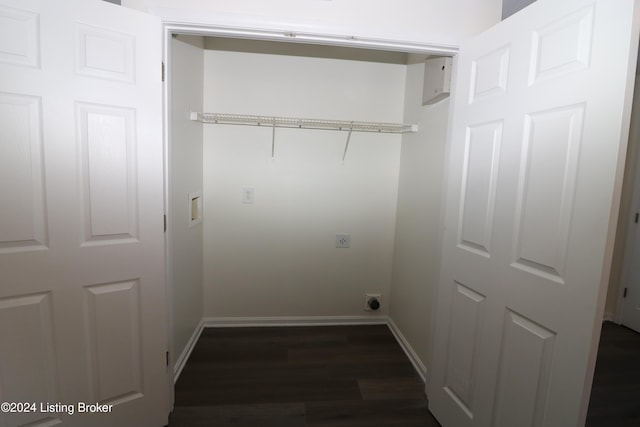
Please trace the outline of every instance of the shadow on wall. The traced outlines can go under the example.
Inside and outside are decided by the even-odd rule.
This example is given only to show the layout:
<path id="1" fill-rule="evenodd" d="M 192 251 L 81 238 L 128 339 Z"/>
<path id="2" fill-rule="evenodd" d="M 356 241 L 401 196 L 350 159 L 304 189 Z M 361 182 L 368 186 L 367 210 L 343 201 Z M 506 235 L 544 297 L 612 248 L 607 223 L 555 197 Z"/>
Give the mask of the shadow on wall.
<path id="1" fill-rule="evenodd" d="M 530 4 L 536 0 L 503 0 L 502 15 L 503 20 Z"/>

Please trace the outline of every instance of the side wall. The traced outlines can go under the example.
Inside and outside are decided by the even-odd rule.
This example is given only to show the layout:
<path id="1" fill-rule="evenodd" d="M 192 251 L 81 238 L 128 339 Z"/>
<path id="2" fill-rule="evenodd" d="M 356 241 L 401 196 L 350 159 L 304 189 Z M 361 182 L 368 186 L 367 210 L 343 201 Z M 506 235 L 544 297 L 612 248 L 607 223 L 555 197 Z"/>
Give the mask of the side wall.
<path id="1" fill-rule="evenodd" d="M 172 57 L 170 73 L 171 79 L 171 147 L 170 164 L 171 196 L 169 237 L 171 241 L 172 259 L 171 267 L 173 318 L 173 344 L 172 353 L 174 363 L 181 356 L 189 344 L 190 339 L 202 320 L 202 225 L 189 226 L 190 215 L 188 207 L 190 193 L 202 190 L 202 125 L 189 120 L 189 111 L 200 111 L 202 106 L 203 58 L 203 41 L 201 37 L 182 36 L 172 39 Z"/>
<path id="2" fill-rule="evenodd" d="M 392 300 L 390 310 L 390 318 L 413 350 L 424 373 L 429 347 L 432 300 L 437 287 L 440 256 L 441 203 L 443 195 L 443 183 L 445 172 L 445 154 L 449 104 L 448 99 L 433 105 L 422 106 L 422 92 L 424 63 L 409 65 L 407 71 L 405 102 L 405 121 L 420 123 L 420 132 L 403 136 L 401 156 L 392 287 Z"/>
<path id="3" fill-rule="evenodd" d="M 204 316 L 220 321 L 301 317 L 341 317 L 370 319 L 387 313 L 393 253 L 401 136 L 375 133 L 353 133 L 344 165 L 342 159 L 348 132 L 277 128 L 275 132 L 275 159 L 271 159 L 272 129 L 268 127 L 204 125 L 204 193 L 205 201 L 204 246 Z M 211 112 L 367 121 L 402 122 L 406 65 L 241 52 L 205 51 L 204 110 Z M 366 292 L 383 294 L 383 309 L 377 313 L 363 311 Z M 336 233 L 351 234 L 351 247 L 346 249 L 335 247 Z M 244 188 L 253 189 L 253 203 L 243 203 Z"/>
<path id="4" fill-rule="evenodd" d="M 623 264 L 626 252 L 633 253 L 633 242 L 627 241 L 629 231 L 635 226 L 631 209 L 640 209 L 639 205 L 634 206 L 634 189 L 640 153 L 640 76 L 636 71 L 635 87 L 626 162 L 623 183 L 620 209 L 616 234 L 616 241 L 613 254 L 612 265 L 605 309 L 605 320 L 621 320 L 621 306 L 618 305 L 620 292 L 626 286 L 625 281 L 629 272 L 624 270 L 631 266 Z"/>

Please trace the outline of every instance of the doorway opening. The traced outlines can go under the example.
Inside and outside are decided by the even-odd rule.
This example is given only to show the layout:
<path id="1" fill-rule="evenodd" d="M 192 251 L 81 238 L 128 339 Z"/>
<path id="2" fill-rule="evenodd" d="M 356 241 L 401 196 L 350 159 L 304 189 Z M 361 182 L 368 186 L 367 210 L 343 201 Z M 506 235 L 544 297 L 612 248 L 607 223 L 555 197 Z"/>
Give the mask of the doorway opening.
<path id="1" fill-rule="evenodd" d="M 385 323 L 390 319 L 391 267 L 400 235 L 406 252 L 416 243 L 410 225 L 417 220 L 410 207 L 418 200 L 429 221 L 426 227 L 432 238 L 429 251 L 438 253 L 440 204 L 427 201 L 441 198 L 448 112 L 448 101 L 422 106 L 423 61 L 430 56 L 453 56 L 455 48 L 339 39 L 322 36 L 243 33 L 179 26 L 166 26 L 165 65 L 167 69 L 165 108 L 167 214 L 167 278 L 170 300 L 172 364 L 176 379 L 202 328 L 208 325 L 319 323 Z M 306 117 L 343 120 L 418 123 L 419 132 L 401 135 L 280 129 L 264 126 L 246 127 L 204 124 L 191 120 L 192 113 L 203 112 Z M 424 334 L 429 334 L 429 311 L 402 289 L 395 300 L 408 299 L 416 322 L 423 322 Z M 201 223 L 189 228 L 191 194 L 201 194 Z M 376 311 L 367 310 L 363 302 L 368 294 L 380 295 L 385 304 Z M 424 376 L 425 344 L 411 359 Z M 422 195 L 410 196 L 417 185 L 402 174 L 428 183 Z M 411 161 L 402 171 L 403 157 L 427 157 L 428 168 Z M 336 235 L 350 235 L 350 248 L 336 249 Z M 433 275 L 439 261 L 435 255 L 430 261 Z M 396 216 L 408 217 L 403 227 Z M 410 147 L 401 156 L 400 144 Z M 416 98 L 405 99 L 409 90 Z"/>

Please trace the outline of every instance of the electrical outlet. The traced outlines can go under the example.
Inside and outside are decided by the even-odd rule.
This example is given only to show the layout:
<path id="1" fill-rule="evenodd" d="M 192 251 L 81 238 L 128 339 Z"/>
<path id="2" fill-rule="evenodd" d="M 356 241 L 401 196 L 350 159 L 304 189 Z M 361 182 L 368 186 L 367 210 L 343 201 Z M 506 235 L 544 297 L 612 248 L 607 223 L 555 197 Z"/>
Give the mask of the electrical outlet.
<path id="1" fill-rule="evenodd" d="M 350 234 L 337 234 L 336 237 L 336 248 L 349 248 L 350 246 Z"/>
<path id="2" fill-rule="evenodd" d="M 364 311 L 379 311 L 382 307 L 382 298 L 381 294 L 373 294 L 365 293 L 365 298 Z"/>
<path id="3" fill-rule="evenodd" d="M 254 202 L 254 188 L 250 187 L 244 187 L 242 190 L 242 202 L 246 204 L 253 204 Z"/>

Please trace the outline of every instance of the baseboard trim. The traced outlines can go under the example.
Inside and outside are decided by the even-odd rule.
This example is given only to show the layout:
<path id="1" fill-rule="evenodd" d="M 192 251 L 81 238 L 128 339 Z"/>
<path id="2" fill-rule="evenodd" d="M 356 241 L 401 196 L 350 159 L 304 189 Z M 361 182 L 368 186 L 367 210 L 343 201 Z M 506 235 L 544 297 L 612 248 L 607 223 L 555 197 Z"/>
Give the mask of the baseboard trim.
<path id="1" fill-rule="evenodd" d="M 397 341 L 407 356 L 424 383 L 426 376 L 427 369 L 392 319 L 385 315 L 377 316 L 300 316 L 272 317 L 211 317 L 203 318 L 194 332 L 174 366 L 174 383 L 176 382 L 204 328 L 223 327 L 262 327 L 285 326 L 316 326 L 339 325 L 387 325 Z"/>
<path id="2" fill-rule="evenodd" d="M 174 365 L 173 372 L 173 376 L 174 384 L 176 383 L 183 369 L 186 364 L 188 359 L 196 344 L 204 328 L 204 320 L 201 320 L 191 336 L 182 352 L 176 361 Z"/>
<path id="3" fill-rule="evenodd" d="M 423 382 L 426 382 L 426 375 L 427 369 L 404 336 L 396 325 L 391 318 L 388 318 L 388 326 L 394 336 L 409 359 L 414 367 L 421 378 Z"/>
<path id="4" fill-rule="evenodd" d="M 311 326 L 334 325 L 357 325 L 380 324 L 387 324 L 388 316 L 376 315 L 378 316 L 294 316 L 272 317 L 209 317 L 203 319 L 204 327 L 258 327 L 281 326 Z"/>
<path id="5" fill-rule="evenodd" d="M 615 316 L 613 312 L 604 312 L 603 317 L 603 321 L 606 321 L 615 322 Z"/>

